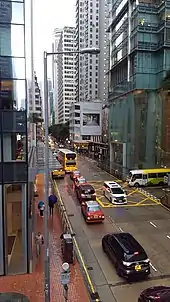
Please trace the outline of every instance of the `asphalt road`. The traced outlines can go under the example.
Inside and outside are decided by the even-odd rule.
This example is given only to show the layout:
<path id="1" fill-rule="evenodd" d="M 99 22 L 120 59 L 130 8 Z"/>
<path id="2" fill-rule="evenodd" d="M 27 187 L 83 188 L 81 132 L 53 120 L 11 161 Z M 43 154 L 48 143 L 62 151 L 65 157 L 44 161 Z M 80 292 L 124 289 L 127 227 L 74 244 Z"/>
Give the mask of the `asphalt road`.
<path id="1" fill-rule="evenodd" d="M 58 186 L 59 190 L 68 212 L 70 221 L 76 234 L 76 237 L 91 277 L 95 284 L 102 302 L 122 302 L 127 300 L 132 302 L 136 302 L 139 295 L 142 290 L 148 287 L 156 285 L 170 285 L 170 255 L 169 251 L 170 247 L 170 213 L 159 204 L 151 201 L 149 205 L 142 201 L 140 193 L 136 192 L 133 198 L 133 204 L 125 206 L 115 207 L 109 204 L 107 200 L 102 200 L 101 204 L 106 216 L 104 224 L 87 225 L 82 217 L 79 203 L 76 198 L 74 191 L 74 187 L 68 174 L 64 180 L 58 181 Z M 151 260 L 151 275 L 149 279 L 142 282 L 138 282 L 130 284 L 118 277 L 113 266 L 103 252 L 101 246 L 101 240 L 104 235 L 109 232 L 120 232 L 122 231 L 132 233 L 137 240 L 142 244 Z M 92 160 L 88 160 L 82 157 L 79 161 L 79 169 L 84 177 L 91 182 L 101 183 L 105 180 L 113 180 L 113 177 L 109 175 L 105 172 L 100 170 Z M 132 189 L 129 194 L 133 194 Z M 101 195 L 98 200 L 101 201 Z"/>

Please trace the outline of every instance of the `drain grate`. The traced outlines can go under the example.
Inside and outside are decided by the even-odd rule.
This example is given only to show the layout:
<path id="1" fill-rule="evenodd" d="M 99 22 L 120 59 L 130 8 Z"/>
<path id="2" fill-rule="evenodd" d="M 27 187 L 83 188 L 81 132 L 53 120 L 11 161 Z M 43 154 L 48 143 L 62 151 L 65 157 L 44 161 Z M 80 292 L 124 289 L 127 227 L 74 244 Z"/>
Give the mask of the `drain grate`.
<path id="1" fill-rule="evenodd" d="M 93 267 L 87 267 L 88 270 L 91 271 L 93 270 Z"/>

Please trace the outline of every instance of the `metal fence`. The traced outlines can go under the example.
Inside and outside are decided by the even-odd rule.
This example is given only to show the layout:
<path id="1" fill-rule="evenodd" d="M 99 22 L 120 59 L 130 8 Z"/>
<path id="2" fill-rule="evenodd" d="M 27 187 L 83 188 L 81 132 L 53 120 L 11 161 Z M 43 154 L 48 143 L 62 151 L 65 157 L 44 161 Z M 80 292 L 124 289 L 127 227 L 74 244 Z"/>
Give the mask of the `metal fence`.
<path id="1" fill-rule="evenodd" d="M 103 160 L 105 161 L 96 161 L 98 167 L 112 175 L 117 178 L 122 180 L 126 180 L 127 176 L 129 173 L 129 169 L 127 167 L 123 167 L 123 166 L 117 163 L 113 163 L 107 160 Z"/>

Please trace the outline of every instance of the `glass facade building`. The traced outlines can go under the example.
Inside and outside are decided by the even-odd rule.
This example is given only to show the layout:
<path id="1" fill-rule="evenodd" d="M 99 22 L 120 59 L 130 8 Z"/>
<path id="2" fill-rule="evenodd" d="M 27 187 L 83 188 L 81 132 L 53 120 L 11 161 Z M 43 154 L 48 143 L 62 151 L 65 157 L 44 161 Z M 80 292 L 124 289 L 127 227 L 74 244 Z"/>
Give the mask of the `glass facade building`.
<path id="1" fill-rule="evenodd" d="M 170 145 L 164 143 L 164 138 L 167 132 L 168 118 L 166 114 L 166 122 L 164 112 L 167 112 L 167 104 L 160 91 L 162 81 L 170 67 L 170 0 L 113 0 L 111 10 L 111 20 L 109 29 L 110 33 L 110 47 L 109 98 L 109 130 L 111 145 L 110 160 L 117 163 L 117 167 L 121 169 L 124 164 L 128 170 L 129 169 L 140 167 L 151 167 L 160 166 L 163 162 L 162 147 L 166 152 L 170 152 Z"/>
<path id="2" fill-rule="evenodd" d="M 0 275 L 27 273 L 29 270 L 30 248 L 31 240 L 28 236 L 29 214 L 29 208 L 28 201 L 30 197 L 28 173 L 28 155 L 27 132 L 27 113 L 26 56 L 25 33 L 29 28 L 28 24 L 26 25 L 25 20 L 28 21 L 29 16 L 25 17 L 25 10 L 26 4 L 23 0 L 11 1 L 0 1 Z M 29 15 L 29 6 L 27 10 Z"/>

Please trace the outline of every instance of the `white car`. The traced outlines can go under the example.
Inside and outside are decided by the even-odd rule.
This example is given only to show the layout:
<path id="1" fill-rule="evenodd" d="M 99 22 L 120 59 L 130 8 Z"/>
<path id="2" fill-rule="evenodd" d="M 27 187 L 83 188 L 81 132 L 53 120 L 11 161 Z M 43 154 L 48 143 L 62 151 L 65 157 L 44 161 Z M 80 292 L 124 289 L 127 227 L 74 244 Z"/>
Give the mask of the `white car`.
<path id="1" fill-rule="evenodd" d="M 122 204 L 127 204 L 127 197 L 126 193 L 120 185 L 115 182 L 111 181 L 105 181 L 103 187 L 103 195 L 113 204 L 121 205 Z"/>

